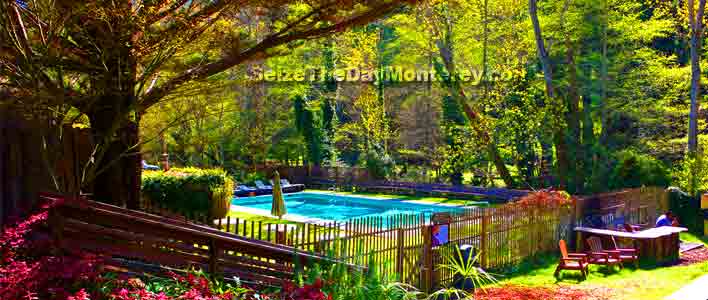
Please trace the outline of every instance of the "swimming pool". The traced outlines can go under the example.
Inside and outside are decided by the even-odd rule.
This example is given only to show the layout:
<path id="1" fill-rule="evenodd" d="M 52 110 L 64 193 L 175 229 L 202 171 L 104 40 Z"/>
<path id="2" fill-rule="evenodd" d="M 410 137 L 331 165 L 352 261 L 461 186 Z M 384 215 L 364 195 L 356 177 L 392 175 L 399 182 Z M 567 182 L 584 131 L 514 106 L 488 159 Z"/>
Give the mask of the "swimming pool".
<path id="1" fill-rule="evenodd" d="M 349 196 L 324 193 L 300 192 L 300 193 L 285 194 L 284 198 L 287 209 L 288 217 L 305 220 L 340 221 L 345 221 L 350 219 L 371 216 L 385 216 L 404 214 L 418 214 L 423 213 L 427 215 L 438 212 L 448 212 L 463 211 L 463 207 L 415 203 L 393 199 L 378 199 L 359 196 Z M 235 209 L 258 214 L 269 215 L 272 203 L 272 195 L 236 198 L 231 203 L 237 207 Z"/>

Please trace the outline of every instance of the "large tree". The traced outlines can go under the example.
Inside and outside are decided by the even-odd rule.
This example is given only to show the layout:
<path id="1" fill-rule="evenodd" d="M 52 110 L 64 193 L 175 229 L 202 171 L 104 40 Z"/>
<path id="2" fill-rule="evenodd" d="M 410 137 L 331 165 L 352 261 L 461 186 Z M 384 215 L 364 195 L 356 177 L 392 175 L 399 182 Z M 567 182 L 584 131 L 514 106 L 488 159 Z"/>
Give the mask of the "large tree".
<path id="1" fill-rule="evenodd" d="M 112 1 L 102 0 L 80 1 L 45 1 L 3 0 L 0 5 L 0 87 L 11 103 L 27 107 L 52 109 L 66 107 L 88 117 L 95 147 L 91 161 L 84 172 L 83 183 L 85 187 L 92 183 L 96 199 L 134 207 L 138 206 L 140 172 L 140 147 L 138 131 L 141 115 L 148 109 L 193 82 L 203 80 L 237 66 L 286 52 L 299 41 L 319 37 L 370 22 L 412 1 L 395 0 L 381 1 L 338 1 L 324 0 L 304 1 L 282 0 L 269 1 L 167 0 Z M 266 22 L 267 32 L 252 33 L 248 29 L 253 23 Z M 184 60 L 184 53 L 199 53 L 196 59 Z M 195 49 L 197 43 L 207 44 L 209 50 Z"/>
<path id="2" fill-rule="evenodd" d="M 697 9 L 694 0 L 688 0 L 688 10 L 691 33 L 690 50 L 691 74 L 690 103 L 689 123 L 688 142 L 688 149 L 689 153 L 695 153 L 698 149 L 698 129 L 697 118 L 700 95 L 700 81 L 701 77 L 700 58 L 702 46 L 703 30 L 703 18 L 706 2 L 706 0 L 699 0 Z"/>

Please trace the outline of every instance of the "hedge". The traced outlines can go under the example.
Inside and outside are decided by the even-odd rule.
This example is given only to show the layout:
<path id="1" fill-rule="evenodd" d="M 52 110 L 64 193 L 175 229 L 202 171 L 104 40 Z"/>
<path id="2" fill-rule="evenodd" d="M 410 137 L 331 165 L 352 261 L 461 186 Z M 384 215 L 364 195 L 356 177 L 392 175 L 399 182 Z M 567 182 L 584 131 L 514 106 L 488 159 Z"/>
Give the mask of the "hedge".
<path id="1" fill-rule="evenodd" d="M 211 218 L 224 218 L 228 210 L 233 194 L 235 183 L 222 169 L 173 168 L 168 171 L 143 171 L 141 190 L 144 202 L 150 202 L 150 205 L 161 207 L 188 217 L 207 216 Z"/>

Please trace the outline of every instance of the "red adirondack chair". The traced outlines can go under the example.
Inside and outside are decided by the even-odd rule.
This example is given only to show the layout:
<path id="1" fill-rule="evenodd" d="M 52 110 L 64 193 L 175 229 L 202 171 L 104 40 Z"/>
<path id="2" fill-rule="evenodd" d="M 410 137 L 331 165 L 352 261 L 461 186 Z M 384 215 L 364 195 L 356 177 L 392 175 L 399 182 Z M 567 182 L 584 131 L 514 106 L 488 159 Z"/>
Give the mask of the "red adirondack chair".
<path id="1" fill-rule="evenodd" d="M 559 245 L 561 253 L 561 257 L 558 265 L 554 273 L 555 278 L 559 275 L 561 270 L 576 270 L 581 272 L 583 278 L 586 278 L 588 274 L 588 268 L 589 264 L 587 259 L 588 255 L 580 253 L 568 253 L 567 248 L 566 242 L 563 240 L 559 240 Z"/>
<path id="2" fill-rule="evenodd" d="M 588 254 L 588 262 L 591 264 L 604 265 L 610 267 L 612 267 L 616 265 L 620 267 L 620 269 L 623 268 L 622 261 L 620 255 L 620 251 L 614 250 L 604 250 L 602 245 L 602 241 L 599 237 L 593 236 L 586 240 L 589 246 L 590 250 Z"/>
<path id="3" fill-rule="evenodd" d="M 615 247 L 614 251 L 618 251 L 619 253 L 620 260 L 624 263 L 625 262 L 630 262 L 634 264 L 635 268 L 638 268 L 639 256 L 638 257 L 639 254 L 638 249 L 632 248 L 620 248 L 617 243 L 614 237 L 612 237 L 613 246 Z"/>

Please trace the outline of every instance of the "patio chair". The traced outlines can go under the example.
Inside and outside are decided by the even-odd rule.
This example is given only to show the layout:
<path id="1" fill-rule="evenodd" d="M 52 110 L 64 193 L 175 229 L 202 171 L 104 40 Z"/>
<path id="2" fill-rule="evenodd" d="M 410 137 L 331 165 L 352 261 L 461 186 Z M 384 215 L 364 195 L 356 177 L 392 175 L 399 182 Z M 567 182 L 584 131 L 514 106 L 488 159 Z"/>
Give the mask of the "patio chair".
<path id="1" fill-rule="evenodd" d="M 587 259 L 587 254 L 577 253 L 568 253 L 566 243 L 563 239 L 559 241 L 559 246 L 561 253 L 560 261 L 554 273 L 555 278 L 559 276 L 561 270 L 573 270 L 580 271 L 584 280 L 587 276 L 589 263 Z"/>
<path id="2" fill-rule="evenodd" d="M 243 185 L 238 185 L 234 190 L 234 194 L 237 196 L 247 196 L 252 193 L 255 193 L 259 190 L 256 188 L 250 187 Z"/>
<path id="3" fill-rule="evenodd" d="M 294 186 L 286 183 L 287 182 L 282 179 L 280 180 L 280 184 L 282 191 L 288 193 L 296 191 L 294 188 Z M 270 182 L 271 186 L 275 186 L 275 184 L 273 180 L 268 181 Z"/>
<path id="4" fill-rule="evenodd" d="M 272 186 L 269 185 L 265 185 L 262 181 L 258 180 L 257 180 L 254 182 L 256 186 L 259 190 L 262 190 L 267 191 L 272 190 Z"/>
<path id="5" fill-rule="evenodd" d="M 622 261 L 620 257 L 620 251 L 612 250 L 604 250 L 602 245 L 602 241 L 599 237 L 593 236 L 586 240 L 589 246 L 590 250 L 588 254 L 589 262 L 590 264 L 603 265 L 611 268 L 616 265 L 623 269 Z"/>
<path id="6" fill-rule="evenodd" d="M 291 187 L 296 190 L 304 190 L 305 186 L 304 184 L 293 184 L 288 181 L 288 179 L 281 179 L 281 184 Z"/>
<path id="7" fill-rule="evenodd" d="M 614 247 L 614 251 L 619 251 L 619 255 L 620 259 L 623 263 L 626 262 L 631 262 L 634 264 L 635 268 L 638 268 L 639 258 L 638 253 L 638 249 L 632 248 L 620 248 L 617 243 L 614 237 L 612 237 L 612 242 Z"/>

